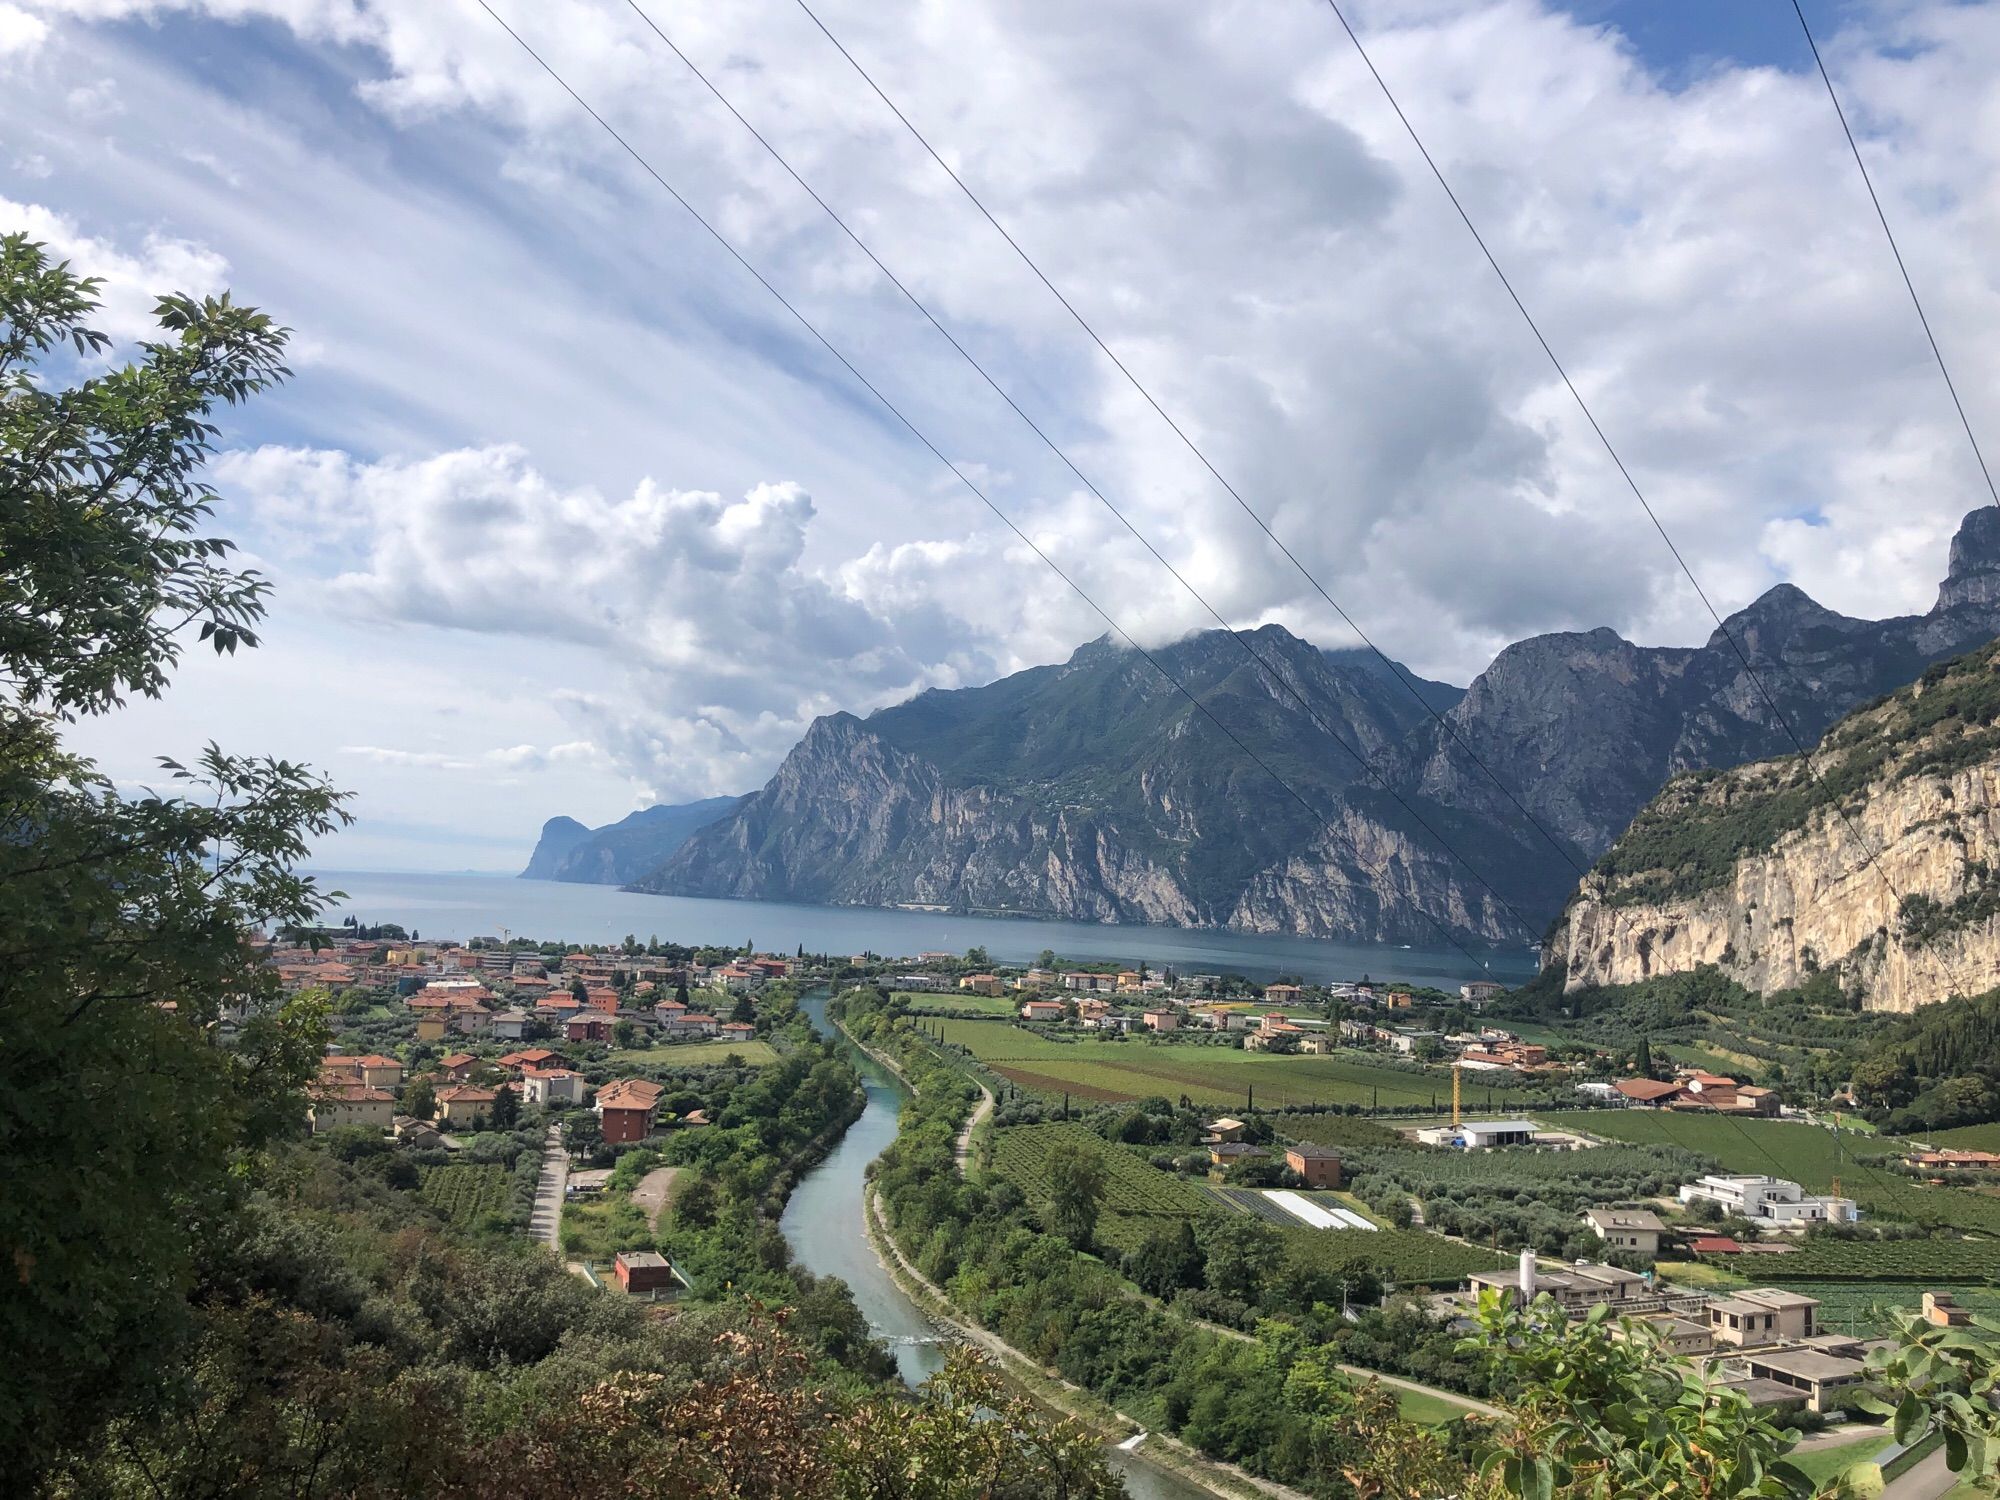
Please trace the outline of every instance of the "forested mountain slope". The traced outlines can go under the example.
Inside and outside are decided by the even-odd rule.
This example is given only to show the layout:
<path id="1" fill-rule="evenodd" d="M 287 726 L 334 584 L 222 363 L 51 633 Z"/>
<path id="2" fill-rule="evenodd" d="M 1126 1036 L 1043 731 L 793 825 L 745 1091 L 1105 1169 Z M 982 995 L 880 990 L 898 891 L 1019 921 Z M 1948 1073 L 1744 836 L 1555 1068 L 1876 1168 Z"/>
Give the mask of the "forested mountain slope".
<path id="1" fill-rule="evenodd" d="M 522 878 L 622 885 L 659 866 L 694 832 L 728 813 L 741 801 L 741 797 L 717 797 L 679 805 L 660 805 L 638 811 L 615 823 L 593 829 L 565 815 L 547 820 Z"/>

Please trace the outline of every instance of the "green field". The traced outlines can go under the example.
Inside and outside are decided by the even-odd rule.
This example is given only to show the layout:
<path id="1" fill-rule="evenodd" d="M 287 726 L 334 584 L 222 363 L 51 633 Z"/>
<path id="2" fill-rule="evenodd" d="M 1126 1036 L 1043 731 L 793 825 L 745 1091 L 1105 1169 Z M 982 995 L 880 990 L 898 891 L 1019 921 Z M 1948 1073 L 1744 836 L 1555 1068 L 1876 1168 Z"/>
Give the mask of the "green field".
<path id="1" fill-rule="evenodd" d="M 1057 1041 L 998 1021 L 947 1020 L 941 1023 L 945 1041 L 965 1047 L 995 1072 L 1030 1091 L 1104 1101 L 1186 1096 L 1198 1107 L 1223 1109 L 1248 1107 L 1250 1102 L 1273 1107 L 1324 1104 L 1448 1107 L 1452 1095 L 1448 1070 L 1404 1070 L 1365 1060 L 1365 1054 L 1350 1052 L 1327 1056 L 1281 1056 L 1195 1042 L 1171 1042 L 1146 1039 Z M 1467 1108 L 1478 1110 L 1506 1111 L 1519 1089 L 1482 1083 L 1467 1090 Z"/>
<path id="2" fill-rule="evenodd" d="M 1018 1014 L 1021 997 L 989 996 L 960 992 L 895 992 L 891 999 L 903 1001 L 914 1012 L 928 1014 L 969 1013 L 987 1016 L 1012 1018 Z"/>
<path id="3" fill-rule="evenodd" d="M 1041 1202 L 1047 1192 L 1042 1168 L 1051 1149 L 1061 1142 L 1075 1143 L 1097 1155 L 1105 1168 L 1106 1180 L 1098 1231 L 1102 1242 L 1122 1250 L 1134 1247 L 1157 1227 L 1217 1210 L 1220 1204 L 1188 1179 L 1155 1168 L 1129 1148 L 1111 1144 L 1086 1127 L 1075 1123 L 1008 1127 L 995 1135 L 993 1170 L 1019 1187 L 1032 1201 Z"/>
<path id="4" fill-rule="evenodd" d="M 649 1048 L 615 1051 L 609 1054 L 609 1061 L 617 1065 L 642 1065 L 663 1067 L 719 1065 L 733 1055 L 746 1065 L 760 1066 L 776 1061 L 777 1054 L 770 1044 L 760 1039 L 745 1041 L 713 1041 L 674 1043 Z"/>
<path id="5" fill-rule="evenodd" d="M 1863 1434 L 1850 1440 L 1795 1454 L 1788 1460 L 1818 1483 L 1823 1486 L 1855 1464 L 1870 1461 L 1894 1441 L 1891 1433 L 1885 1431 Z"/>
<path id="6" fill-rule="evenodd" d="M 1894 1138 L 1857 1138 L 1843 1133 L 1837 1147 L 1832 1129 L 1798 1123 L 1631 1109 L 1557 1115 L 1548 1123 L 1585 1129 L 1597 1135 L 1633 1142 L 1673 1144 L 1715 1158 L 1730 1173 L 1777 1175 L 1798 1182 L 1812 1192 L 1827 1192 L 1838 1175 L 1844 1192 L 1858 1201 L 1866 1214 L 2000 1235 L 2000 1198 L 1962 1189 L 1926 1187 L 1856 1158 L 1856 1151 L 1873 1158 L 1902 1147 Z"/>
<path id="7" fill-rule="evenodd" d="M 1422 1392 L 1396 1387 L 1400 1413 L 1408 1421 L 1430 1426 L 1440 1426 L 1463 1417 L 1475 1414 L 1474 1409 L 1445 1395 Z"/>
<path id="8" fill-rule="evenodd" d="M 1922 1138 L 1939 1149 L 2000 1151 L 2000 1123 L 1986 1123 L 1926 1133 Z"/>
<path id="9" fill-rule="evenodd" d="M 427 1168 L 423 1175 L 420 1195 L 423 1201 L 446 1216 L 454 1226 L 463 1228 L 475 1226 L 483 1216 L 490 1214 L 504 1215 L 509 1207 L 511 1192 L 510 1175 L 504 1165 L 456 1165 Z"/>

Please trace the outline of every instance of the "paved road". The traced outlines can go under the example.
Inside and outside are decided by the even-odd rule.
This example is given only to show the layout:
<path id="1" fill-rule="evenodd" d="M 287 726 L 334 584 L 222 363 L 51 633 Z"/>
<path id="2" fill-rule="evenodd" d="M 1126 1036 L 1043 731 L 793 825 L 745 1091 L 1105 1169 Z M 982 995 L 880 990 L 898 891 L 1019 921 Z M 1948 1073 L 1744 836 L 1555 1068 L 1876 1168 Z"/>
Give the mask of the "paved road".
<path id="1" fill-rule="evenodd" d="M 1947 1467 L 1943 1448 L 1939 1447 L 1887 1486 L 1882 1493 L 1882 1500 L 1939 1500 L 1956 1486 L 1958 1479 Z"/>
<path id="2" fill-rule="evenodd" d="M 560 1223 L 570 1159 L 563 1146 L 560 1123 L 548 1127 L 535 1201 L 529 1224 L 530 1237 L 554 1249 L 559 1246 Z"/>

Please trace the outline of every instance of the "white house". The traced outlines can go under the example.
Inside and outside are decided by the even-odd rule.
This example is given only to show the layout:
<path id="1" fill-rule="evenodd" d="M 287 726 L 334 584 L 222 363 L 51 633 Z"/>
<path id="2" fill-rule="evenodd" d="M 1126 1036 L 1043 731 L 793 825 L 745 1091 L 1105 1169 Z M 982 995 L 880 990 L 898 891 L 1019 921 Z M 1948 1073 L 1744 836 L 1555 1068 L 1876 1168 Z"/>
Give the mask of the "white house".
<path id="1" fill-rule="evenodd" d="M 1798 1183 L 1762 1175 L 1705 1176 L 1680 1188 L 1678 1196 L 1683 1205 L 1705 1200 L 1719 1205 L 1726 1213 L 1779 1227 L 1802 1227 L 1806 1224 L 1855 1222 L 1859 1216 L 1857 1203 L 1851 1198 L 1807 1194 Z"/>

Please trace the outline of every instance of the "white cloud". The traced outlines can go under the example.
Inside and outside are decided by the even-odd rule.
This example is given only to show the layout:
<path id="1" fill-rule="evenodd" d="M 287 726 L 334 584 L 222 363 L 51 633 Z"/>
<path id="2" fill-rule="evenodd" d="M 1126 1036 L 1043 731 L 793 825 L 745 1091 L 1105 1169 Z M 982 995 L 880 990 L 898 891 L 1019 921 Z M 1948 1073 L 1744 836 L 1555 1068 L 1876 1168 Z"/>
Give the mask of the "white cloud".
<path id="1" fill-rule="evenodd" d="M 83 233 L 71 218 L 39 205 L 17 202 L 0 195 L 0 234 L 21 232 L 45 246 L 52 259 L 69 262 L 76 273 L 101 278 L 102 308 L 90 321 L 116 338 L 128 340 L 158 334 L 151 309 L 160 294 L 178 291 L 200 296 L 222 290 L 226 284 L 229 262 L 204 246 L 159 234 L 146 234 L 138 254 L 121 251 L 108 241 Z"/>
<path id="2" fill-rule="evenodd" d="M 342 630 L 388 624 L 441 654 L 547 645 L 569 674 L 543 686 L 583 737 L 649 792 L 734 791 L 755 783 L 809 716 L 1055 658 L 1103 625 L 832 366 L 476 9 L 349 0 L 41 0 L 0 9 L 44 22 L 11 126 L 56 116 L 76 80 L 111 79 L 127 113 L 92 123 L 116 151 L 38 137 L 54 210 L 11 204 L 147 289 L 229 275 L 315 342 L 313 366 L 224 471 L 257 547 Z M 1710 624 L 1335 25 L 1319 8 L 1043 4 L 845 7 L 828 19 L 1244 495 L 1377 639 L 1424 671 L 1463 679 L 1519 634 L 1608 623 L 1647 641 L 1701 640 Z M 1655 505 L 1725 609 L 1788 577 L 1831 606 L 1874 616 L 1928 605 L 1952 525 L 1985 494 L 1815 74 L 1720 63 L 1672 87 L 1615 33 L 1528 0 L 1363 6 L 1370 48 Z M 800 17 L 709 1 L 652 12 L 1222 612 L 1338 640 L 1337 622 Z M 1148 640 L 1207 620 L 617 3 L 551 0 L 499 7 L 1064 567 Z M 2000 235 L 2000 6 L 1881 0 L 1823 40 L 1977 426 L 2000 448 L 2000 292 L 1981 256 Z M 221 52 L 248 17 L 273 18 L 355 90 L 346 109 L 215 92 L 111 22 L 133 18 Z"/>
<path id="3" fill-rule="evenodd" d="M 46 37 L 48 29 L 46 22 L 11 3 L 0 3 L 0 61 L 12 56 L 28 54 L 37 49 Z"/>

